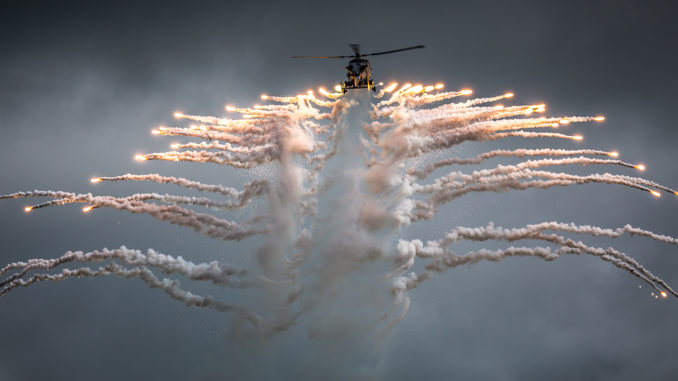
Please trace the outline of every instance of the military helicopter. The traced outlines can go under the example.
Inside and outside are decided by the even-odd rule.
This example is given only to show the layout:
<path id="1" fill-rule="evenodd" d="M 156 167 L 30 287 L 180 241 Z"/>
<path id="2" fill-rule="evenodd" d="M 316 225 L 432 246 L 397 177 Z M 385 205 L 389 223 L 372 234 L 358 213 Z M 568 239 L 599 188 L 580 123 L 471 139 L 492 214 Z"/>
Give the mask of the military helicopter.
<path id="1" fill-rule="evenodd" d="M 362 57 L 380 55 L 393 53 L 415 49 L 424 48 L 423 44 L 394 50 L 365 54 L 361 54 L 359 44 L 348 44 L 354 52 L 354 56 L 293 56 L 290 58 L 352 58 L 346 67 L 347 73 L 347 80 L 342 83 L 341 90 L 343 94 L 349 89 L 367 88 L 369 90 L 378 91 L 371 77 L 371 71 L 369 61 Z"/>

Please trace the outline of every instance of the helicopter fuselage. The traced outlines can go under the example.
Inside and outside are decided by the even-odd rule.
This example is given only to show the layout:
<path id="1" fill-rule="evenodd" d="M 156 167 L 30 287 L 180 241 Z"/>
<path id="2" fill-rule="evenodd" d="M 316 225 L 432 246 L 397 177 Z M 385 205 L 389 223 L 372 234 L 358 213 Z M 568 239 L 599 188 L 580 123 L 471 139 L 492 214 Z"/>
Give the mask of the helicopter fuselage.
<path id="1" fill-rule="evenodd" d="M 347 72 L 346 74 L 348 79 L 344 83 L 342 87 L 343 92 L 346 92 L 346 89 L 357 88 L 363 88 L 374 89 L 371 77 L 371 70 L 369 61 L 367 59 L 356 57 L 350 61 L 346 67 Z"/>

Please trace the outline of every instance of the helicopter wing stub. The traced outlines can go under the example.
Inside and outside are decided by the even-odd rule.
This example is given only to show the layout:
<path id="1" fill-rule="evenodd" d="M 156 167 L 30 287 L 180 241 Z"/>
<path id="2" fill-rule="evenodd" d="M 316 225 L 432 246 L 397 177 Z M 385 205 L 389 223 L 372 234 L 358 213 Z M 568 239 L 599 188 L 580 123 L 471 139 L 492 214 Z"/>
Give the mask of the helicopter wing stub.
<path id="1" fill-rule="evenodd" d="M 387 54 L 399 52 L 409 50 L 422 48 L 426 47 L 423 45 L 419 45 L 415 46 L 409 47 L 399 49 L 373 53 L 361 55 L 364 56 L 373 56 Z"/>
<path id="2" fill-rule="evenodd" d="M 316 58 L 320 59 L 333 58 L 354 58 L 354 56 L 292 56 L 289 58 Z"/>

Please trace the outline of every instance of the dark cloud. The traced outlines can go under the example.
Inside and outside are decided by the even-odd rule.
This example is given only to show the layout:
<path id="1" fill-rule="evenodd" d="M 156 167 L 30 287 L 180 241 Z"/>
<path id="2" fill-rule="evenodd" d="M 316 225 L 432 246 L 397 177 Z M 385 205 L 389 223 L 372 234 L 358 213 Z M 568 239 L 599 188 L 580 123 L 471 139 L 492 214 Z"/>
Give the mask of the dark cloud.
<path id="1" fill-rule="evenodd" d="M 480 96 L 515 90 L 517 103 L 545 101 L 553 114 L 606 114 L 606 124 L 573 128 L 586 136 L 585 147 L 619 150 L 625 160 L 648 165 L 647 178 L 677 187 L 675 109 L 678 98 L 675 5 L 671 1 L 467 2 L 203 2 L 64 2 L 4 1 L 0 15 L 0 193 L 38 188 L 90 192 L 89 176 L 140 172 L 132 154 L 165 149 L 168 141 L 149 137 L 150 128 L 169 121 L 174 110 L 203 114 L 219 114 L 226 103 L 247 105 L 257 101 L 260 93 L 289 94 L 342 80 L 344 62 L 292 60 L 290 54 L 349 54 L 347 43 L 362 43 L 365 50 L 382 50 L 423 43 L 425 50 L 373 58 L 374 76 L 380 80 L 443 81 L 451 88 L 472 87 Z M 115 279 L 77 280 L 19 290 L 0 299 L 0 379 L 292 379 L 331 371 L 330 377 L 376 379 L 444 378 L 517 380 L 524 379 L 671 379 L 678 369 L 672 357 L 678 311 L 673 300 L 658 302 L 632 276 L 594 258 L 574 257 L 547 263 L 525 257 L 453 270 L 412 292 L 412 310 L 386 340 L 365 344 L 356 337 L 334 346 L 307 339 L 304 326 L 266 342 L 228 336 L 229 321 L 222 314 L 186 308 L 138 282 Z M 255 241 L 242 246 L 213 242 L 190 232 L 143 217 L 102 210 L 84 217 L 77 208 L 56 208 L 25 216 L 21 202 L 0 202 L 0 228 L 5 262 L 36 257 L 55 257 L 67 250 L 112 247 L 154 248 L 200 261 L 225 253 L 254 251 Z M 676 237 L 675 200 L 667 196 L 658 201 L 635 191 L 599 185 L 565 189 L 472 195 L 448 208 L 441 218 L 401 234 L 408 238 L 436 239 L 454 225 L 477 226 L 492 220 L 505 227 L 550 220 L 614 227 L 629 223 Z M 675 286 L 678 282 L 676 250 L 636 237 L 614 243 Z M 158 172 L 230 185 L 243 183 L 238 171 L 161 163 L 144 163 L 143 172 Z M 167 189 L 146 184 L 109 184 L 95 191 L 118 194 Z M 460 156 L 472 156 L 488 146 L 470 145 L 456 149 Z"/>

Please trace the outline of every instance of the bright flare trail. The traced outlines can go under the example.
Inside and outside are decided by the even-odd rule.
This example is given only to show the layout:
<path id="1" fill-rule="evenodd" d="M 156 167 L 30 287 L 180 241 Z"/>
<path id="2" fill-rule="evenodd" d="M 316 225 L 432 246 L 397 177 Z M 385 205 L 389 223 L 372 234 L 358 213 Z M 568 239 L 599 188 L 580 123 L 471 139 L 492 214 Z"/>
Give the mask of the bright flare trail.
<path id="1" fill-rule="evenodd" d="M 174 112 L 175 119 L 195 123 L 188 126 L 162 126 L 152 130 L 152 134 L 197 139 L 201 141 L 173 142 L 169 152 L 138 154 L 135 159 L 212 163 L 246 170 L 263 165 L 275 165 L 276 175 L 268 179 L 254 179 L 240 189 L 158 174 L 129 174 L 89 179 L 98 186 L 114 181 L 144 181 L 178 186 L 228 199 L 144 193 L 123 197 L 98 196 L 57 191 L 32 191 L 1 195 L 0 199 L 37 198 L 52 200 L 24 207 L 27 214 L 41 208 L 78 203 L 90 214 L 103 207 L 149 215 L 217 239 L 238 241 L 257 236 L 262 243 L 256 254 L 258 268 L 246 269 L 220 262 L 196 263 L 149 249 L 146 253 L 125 248 L 87 252 L 69 252 L 58 258 L 10 263 L 0 270 L 0 295 L 38 282 L 110 275 L 139 279 L 189 306 L 209 307 L 250 323 L 263 336 L 278 333 L 331 305 L 342 292 L 350 298 L 362 294 L 345 291 L 354 286 L 380 290 L 389 307 L 367 313 L 362 326 L 389 329 L 404 316 L 411 303 L 407 292 L 450 268 L 481 261 L 498 261 L 510 256 L 529 256 L 551 261 L 563 255 L 591 255 L 609 263 L 650 285 L 662 297 L 678 295 L 668 284 L 630 256 L 616 249 L 595 247 L 568 237 L 574 235 L 614 238 L 632 234 L 676 246 L 678 239 L 627 225 L 615 229 L 556 222 L 543 222 L 516 228 L 502 228 L 490 223 L 481 227 L 452 227 L 444 237 L 436 240 L 393 240 L 394 233 L 419 221 L 435 219 L 444 206 L 472 192 L 498 192 L 597 183 L 626 186 L 658 197 L 665 193 L 678 194 L 676 190 L 634 175 L 603 173 L 576 175 L 554 169 L 569 166 L 614 166 L 625 171 L 644 171 L 645 165 L 620 161 L 618 152 L 592 149 L 515 148 L 490 150 L 472 158 L 448 157 L 434 162 L 427 154 L 470 142 L 496 141 L 507 137 L 582 140 L 583 136 L 544 131 L 577 123 L 597 123 L 605 120 L 604 116 L 539 116 L 547 111 L 544 104 L 511 106 L 495 103 L 515 98 L 513 93 L 471 99 L 472 89 L 445 91 L 442 84 L 424 85 L 391 83 L 372 98 L 357 91 L 344 95 L 318 88 L 319 98 L 311 90 L 296 96 L 260 96 L 267 104 L 248 107 L 224 106 L 228 117 L 200 116 Z M 194 282 L 211 282 L 215 287 L 254 288 L 273 296 L 266 308 L 246 307 L 183 290 L 173 275 L 180 275 Z M 457 254 L 453 245 L 462 241 L 482 241 L 511 242 L 537 240 L 541 247 L 510 246 L 495 250 L 483 249 Z M 528 158 L 520 163 L 466 172 L 460 170 L 463 166 L 480 164 L 491 158 Z M 250 208 L 252 219 L 239 222 L 219 217 L 204 210 L 225 212 Z M 438 170 L 448 171 L 446 175 L 422 183 Z M 263 200 L 267 208 L 251 207 L 254 199 Z M 323 331 L 314 324 L 308 332 Z"/>

